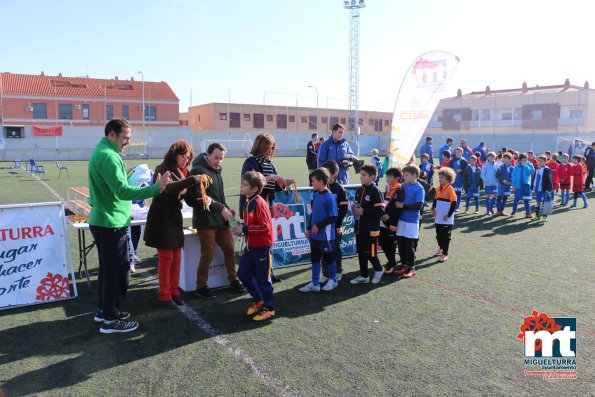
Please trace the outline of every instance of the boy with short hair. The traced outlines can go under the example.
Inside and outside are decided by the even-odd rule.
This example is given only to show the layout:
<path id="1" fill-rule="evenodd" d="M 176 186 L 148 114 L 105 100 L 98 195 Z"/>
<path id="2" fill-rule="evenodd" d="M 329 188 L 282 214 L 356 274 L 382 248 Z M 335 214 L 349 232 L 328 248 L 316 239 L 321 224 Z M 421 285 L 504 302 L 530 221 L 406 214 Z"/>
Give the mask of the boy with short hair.
<path id="1" fill-rule="evenodd" d="M 339 184 L 336 180 L 339 170 L 338 164 L 332 160 L 328 160 L 321 166 L 328 170 L 330 175 L 329 184 L 329 189 L 334 196 L 337 204 L 337 219 L 335 223 L 335 236 L 333 248 L 333 254 L 336 265 L 336 279 L 337 283 L 341 280 L 343 271 L 342 266 L 342 257 L 341 244 L 343 237 L 343 222 L 348 210 L 348 203 L 347 194 L 344 187 Z M 322 270 L 323 276 L 320 281 L 325 283 L 328 278 L 328 263 L 323 260 L 323 265 Z"/>
<path id="2" fill-rule="evenodd" d="M 553 202 L 555 195 L 558 191 L 560 183 L 558 170 L 560 165 L 558 162 L 558 157 L 557 153 L 553 153 L 550 157 L 549 161 L 546 162 L 546 166 L 551 169 L 552 179 L 552 187 L 551 196 Z"/>
<path id="3" fill-rule="evenodd" d="M 448 150 L 444 150 L 442 153 L 442 158 L 443 158 L 439 165 L 439 168 L 445 167 L 449 167 L 451 158 L 451 152 Z"/>
<path id="4" fill-rule="evenodd" d="M 558 174 L 560 182 L 560 193 L 561 197 L 560 204 L 563 206 L 567 204 L 570 198 L 570 186 L 572 181 L 571 176 L 572 165 L 569 161 L 569 155 L 563 152 L 562 157 L 562 162 L 558 168 Z"/>
<path id="5" fill-rule="evenodd" d="M 433 185 L 433 178 L 434 170 L 433 172 L 434 167 L 433 167 L 432 163 L 429 162 L 429 156 L 426 152 L 422 155 L 420 169 L 423 173 L 425 175 L 424 179 L 428 184 Z"/>
<path id="6" fill-rule="evenodd" d="M 473 154 L 469 159 L 469 166 L 466 167 L 463 172 L 463 188 L 466 194 L 466 204 L 465 213 L 469 211 L 470 199 L 473 197 L 475 205 L 475 214 L 479 213 L 479 194 L 481 179 L 480 173 L 481 171 L 477 164 L 477 157 Z"/>
<path id="7" fill-rule="evenodd" d="M 402 265 L 393 273 L 406 278 L 411 278 L 416 274 L 415 265 L 415 249 L 419 236 L 420 210 L 423 206 L 425 199 L 425 192 L 423 187 L 418 183 L 419 169 L 416 165 L 412 164 L 405 167 L 402 172 L 404 181 L 402 185 L 404 192 L 404 201 L 395 203 L 397 207 L 402 209 L 397 226 L 397 236 L 399 253 Z M 462 155 L 462 149 L 459 154 Z"/>
<path id="8" fill-rule="evenodd" d="M 496 176 L 498 180 L 497 193 L 497 212 L 493 215 L 498 216 L 503 216 L 507 215 L 504 211 L 506 206 L 506 202 L 508 198 L 511 194 L 511 186 L 512 172 L 513 168 L 511 164 L 512 156 L 508 153 L 504 153 L 502 157 L 502 165 L 497 169 Z"/>
<path id="9" fill-rule="evenodd" d="M 336 276 L 336 264 L 333 255 L 333 248 L 335 236 L 335 223 L 338 215 L 337 204 L 334 196 L 327 188 L 330 177 L 329 171 L 325 168 L 318 168 L 312 172 L 311 176 L 312 187 L 314 191 L 311 203 L 311 215 L 306 234 L 310 241 L 311 248 L 312 276 L 311 282 L 297 291 L 303 292 L 319 292 L 321 289 L 319 281 L 320 277 L 321 265 L 320 261 L 322 256 L 328 265 L 328 280 L 322 289 L 324 291 L 331 291 L 337 287 Z"/>
<path id="10" fill-rule="evenodd" d="M 435 218 L 436 238 L 439 246 L 436 251 L 436 255 L 440 255 L 439 262 L 445 262 L 448 258 L 449 246 L 451 238 L 452 228 L 454 221 L 454 212 L 456 205 L 456 193 L 450 184 L 455 177 L 454 171 L 449 168 L 443 168 L 438 173 L 439 183 L 434 200 L 433 199 L 432 213 Z"/>
<path id="11" fill-rule="evenodd" d="M 404 197 L 400 182 L 402 175 L 400 169 L 392 167 L 388 169 L 385 175 L 387 183 L 386 190 L 384 195 L 385 213 L 381 218 L 379 243 L 388 261 L 385 268 L 385 274 L 392 274 L 396 266 L 396 233 L 399 216 L 401 210 L 396 207 L 395 203 L 398 201 L 402 202 Z"/>
<path id="12" fill-rule="evenodd" d="M 486 162 L 481 170 L 481 178 L 482 178 L 485 190 L 486 204 L 486 215 L 494 215 L 495 213 L 493 209 L 496 202 L 496 196 L 497 190 L 498 180 L 496 176 L 497 168 L 495 161 L 496 156 L 494 152 L 489 152 L 487 156 Z"/>
<path id="13" fill-rule="evenodd" d="M 513 210 L 510 216 L 513 219 L 516 215 L 516 211 L 520 200 L 523 200 L 525 208 L 526 218 L 531 219 L 533 218 L 530 207 L 530 201 L 532 196 L 531 185 L 531 179 L 535 170 L 532 164 L 528 161 L 528 157 L 526 153 L 519 154 L 519 161 L 514 167 L 512 173 L 512 185 L 515 189 L 514 194 Z"/>
<path id="14" fill-rule="evenodd" d="M 455 171 L 456 175 L 455 179 L 452 185 L 457 195 L 457 203 L 456 207 L 455 212 L 458 212 L 459 210 L 461 200 L 463 185 L 463 172 L 468 165 L 467 161 L 463 156 L 463 147 L 459 147 L 455 149 L 455 153 L 448 166 Z"/>
<path id="15" fill-rule="evenodd" d="M 375 183 L 377 186 L 379 181 L 384 175 L 383 168 L 383 164 L 381 160 L 378 156 L 379 152 L 378 149 L 372 149 L 371 152 L 372 157 L 371 158 L 371 164 L 375 165 L 377 168 L 377 173 L 375 181 Z"/>
<path id="16" fill-rule="evenodd" d="M 546 165 L 547 158 L 543 155 L 538 157 L 538 167 L 534 175 L 533 189 L 534 189 L 536 200 L 536 206 L 535 208 L 536 214 L 533 220 L 538 220 L 547 221 L 547 215 L 540 215 L 541 204 L 545 201 L 546 195 L 548 197 L 553 188 L 552 175 L 551 170 Z"/>
<path id="17" fill-rule="evenodd" d="M 266 183 L 265 177 L 261 173 L 254 171 L 247 171 L 241 178 L 240 194 L 245 195 L 246 199 L 242 213 L 243 225 L 239 225 L 233 229 L 234 234 L 245 236 L 246 246 L 240 261 L 237 273 L 240 279 L 252 297 L 253 302 L 246 312 L 247 316 L 254 316 L 253 321 L 261 321 L 270 319 L 276 315 L 272 280 L 271 282 L 272 260 L 271 248 L 274 240 L 271 214 L 268 204 L 260 195 Z"/>
<path id="18" fill-rule="evenodd" d="M 572 156 L 572 162 L 573 164 L 571 169 L 572 183 L 572 190 L 574 194 L 573 204 L 569 207 L 573 208 L 577 206 L 577 200 L 579 196 L 583 199 L 584 204 L 583 208 L 588 208 L 589 204 L 583 191 L 584 189 L 584 167 L 581 161 L 583 157 L 579 155 Z"/>
<path id="19" fill-rule="evenodd" d="M 360 284 L 369 283 L 370 279 L 368 275 L 368 260 L 374 268 L 374 275 L 372 279 L 372 283 L 376 284 L 380 282 L 384 271 L 377 256 L 378 240 L 380 232 L 380 219 L 384 214 L 384 203 L 381 192 L 374 183 L 377 172 L 376 166 L 369 164 L 362 167 L 360 171 L 360 178 L 362 185 L 357 191 L 355 197 L 355 202 L 351 208 L 356 221 L 355 222 L 356 243 L 360 270 L 360 275 L 349 282 L 352 284 Z"/>

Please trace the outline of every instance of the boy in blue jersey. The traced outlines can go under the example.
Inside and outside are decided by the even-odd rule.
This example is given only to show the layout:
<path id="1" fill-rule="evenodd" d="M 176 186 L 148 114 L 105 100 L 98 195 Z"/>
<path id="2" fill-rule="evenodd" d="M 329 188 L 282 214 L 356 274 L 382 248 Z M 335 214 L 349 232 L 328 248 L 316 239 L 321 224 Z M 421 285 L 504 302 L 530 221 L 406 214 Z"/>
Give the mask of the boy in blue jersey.
<path id="1" fill-rule="evenodd" d="M 546 164 L 547 159 L 545 155 L 542 155 L 537 158 L 538 166 L 534 178 L 533 187 L 536 199 L 536 206 L 535 208 L 536 214 L 533 220 L 540 220 L 540 214 L 541 204 L 545 201 L 545 197 L 548 196 L 553 189 L 552 171 Z M 541 215 L 541 221 L 547 221 L 547 215 Z"/>
<path id="2" fill-rule="evenodd" d="M 475 208 L 475 214 L 479 213 L 479 197 L 481 178 L 480 174 L 481 170 L 477 165 L 477 157 L 473 154 L 469 159 L 469 165 L 464 169 L 463 174 L 463 187 L 465 191 L 466 197 L 466 202 L 465 213 L 468 213 L 471 198 L 475 199 L 474 200 Z"/>
<path id="3" fill-rule="evenodd" d="M 420 210 L 423 206 L 425 198 L 425 193 L 424 189 L 417 181 L 420 172 L 418 166 L 411 164 L 403 168 L 402 172 L 404 183 L 401 185 L 404 192 L 404 201 L 395 203 L 397 207 L 402 209 L 397 226 L 397 236 L 399 253 L 402 265 L 393 273 L 409 279 L 414 276 L 416 272 L 415 267 L 415 250 L 419 236 L 420 214 Z M 458 153 L 462 154 L 462 150 Z"/>
<path id="4" fill-rule="evenodd" d="M 496 174 L 498 167 L 496 163 L 495 164 L 496 154 L 493 152 L 489 152 L 487 155 L 487 160 L 482 169 L 480 174 L 485 188 L 486 206 L 486 215 L 496 215 L 493 209 L 496 202 L 496 197 L 498 181 Z"/>
<path id="5" fill-rule="evenodd" d="M 454 157 L 451 160 L 449 166 L 455 171 L 456 175 L 455 179 L 452 185 L 456 193 L 457 197 L 457 203 L 456 207 L 455 212 L 459 211 L 463 186 L 463 172 L 468 165 L 467 161 L 463 156 L 463 148 L 459 147 L 455 149 Z"/>
<path id="6" fill-rule="evenodd" d="M 512 170 L 512 185 L 515 189 L 514 194 L 514 199 L 512 212 L 510 216 L 511 218 L 515 217 L 519 201 L 523 200 L 525 208 L 526 218 L 532 219 L 533 215 L 531 214 L 530 201 L 532 196 L 531 181 L 532 176 L 535 170 L 533 165 L 528 160 L 528 155 L 522 152 L 519 156 L 519 161 Z"/>
<path id="7" fill-rule="evenodd" d="M 512 167 L 511 163 L 512 157 L 510 153 L 504 153 L 502 156 L 502 164 L 498 168 L 496 172 L 496 177 L 498 181 L 497 190 L 497 197 L 496 212 L 493 216 L 504 216 L 508 215 L 504 211 L 506 206 L 506 202 L 511 193 Z"/>
<path id="8" fill-rule="evenodd" d="M 384 201 L 380 191 L 374 182 L 378 171 L 374 165 L 369 164 L 362 167 L 360 171 L 360 178 L 362 185 L 357 191 L 355 197 L 355 202 L 352 206 L 352 212 L 355 218 L 356 247 L 357 247 L 360 271 L 360 275 L 349 282 L 352 284 L 362 284 L 369 283 L 370 279 L 368 275 L 368 260 L 374 268 L 374 274 L 372 280 L 373 285 L 379 283 L 384 271 L 377 256 L 378 246 L 378 239 L 380 232 L 380 220 L 384 213 Z"/>
<path id="9" fill-rule="evenodd" d="M 327 188 L 330 177 L 328 170 L 324 168 L 318 168 L 311 173 L 311 183 L 314 191 L 311 203 L 312 212 L 306 233 L 306 236 L 310 239 L 312 267 L 312 281 L 305 286 L 299 289 L 300 292 L 319 292 L 321 289 L 319 281 L 320 277 L 321 265 L 320 261 L 322 256 L 328 265 L 328 280 L 322 289 L 324 291 L 331 291 L 337 287 L 336 276 L 336 264 L 333 255 L 333 248 L 335 236 L 335 222 L 338 215 L 337 204 L 334 196 Z"/>

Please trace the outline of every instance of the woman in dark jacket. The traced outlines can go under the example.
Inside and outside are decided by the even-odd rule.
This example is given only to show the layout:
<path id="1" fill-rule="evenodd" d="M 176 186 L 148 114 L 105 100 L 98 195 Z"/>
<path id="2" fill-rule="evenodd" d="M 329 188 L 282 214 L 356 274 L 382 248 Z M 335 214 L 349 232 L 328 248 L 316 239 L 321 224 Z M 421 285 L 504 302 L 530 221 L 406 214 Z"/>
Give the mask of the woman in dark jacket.
<path id="1" fill-rule="evenodd" d="M 154 178 L 163 173 L 170 171 L 172 181 L 165 188 L 162 193 L 154 197 L 148 213 L 144 237 L 145 244 L 158 250 L 158 271 L 159 289 L 158 298 L 167 307 L 172 309 L 184 304 L 178 288 L 181 262 L 181 250 L 184 244 L 182 208 L 181 200 L 186 193 L 186 189 L 198 183 L 199 176 L 188 176 L 188 164 L 192 161 L 194 154 L 192 147 L 184 140 L 178 140 L 171 146 L 166 154 L 162 163 L 155 168 Z"/>
<path id="2" fill-rule="evenodd" d="M 286 179 L 279 175 L 272 160 L 275 153 L 275 141 L 274 137 L 268 134 L 261 134 L 256 137 L 251 150 L 250 155 L 244 162 L 241 173 L 243 175 L 249 171 L 255 171 L 259 172 L 265 176 L 266 184 L 260 194 L 269 205 L 272 210 L 276 190 L 277 191 L 283 190 L 285 187 L 294 183 L 294 179 Z M 240 217 L 242 216 L 246 199 L 245 195 L 240 195 L 239 209 Z M 273 274 L 270 274 L 273 282 L 282 281 Z"/>

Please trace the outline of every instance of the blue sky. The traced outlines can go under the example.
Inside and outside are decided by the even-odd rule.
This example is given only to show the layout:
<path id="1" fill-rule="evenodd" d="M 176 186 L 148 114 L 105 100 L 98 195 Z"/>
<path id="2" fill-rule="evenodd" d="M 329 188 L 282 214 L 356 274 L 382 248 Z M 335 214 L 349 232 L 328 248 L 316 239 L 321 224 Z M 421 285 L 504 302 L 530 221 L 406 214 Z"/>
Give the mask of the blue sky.
<path id="1" fill-rule="evenodd" d="M 0 0 L 0 11 L 4 24 L 0 48 L 0 71 L 30 74 L 46 73 L 103 78 L 141 78 L 137 71 L 142 71 L 146 81 L 167 81 L 179 97 L 182 112 L 189 106 L 191 90 L 193 105 L 215 101 L 278 104 L 306 106 L 316 106 L 316 91 L 306 86 L 317 86 L 319 106 L 347 108 L 349 15 L 341 0 L 256 0 L 252 1 L 216 0 L 76 1 L 72 0 L 26 1 Z M 425 51 L 439 49 L 457 54 L 461 60 L 448 94 L 454 95 L 458 87 L 465 92 L 484 89 L 487 84 L 493 89 L 519 87 L 525 80 L 530 86 L 560 84 L 568 77 L 573 84 L 582 85 L 587 79 L 595 87 L 595 64 L 589 42 L 593 5 L 587 1 L 482 0 L 368 0 L 361 13 L 360 70 L 360 109 L 392 111 L 401 80 L 413 59 Z"/>

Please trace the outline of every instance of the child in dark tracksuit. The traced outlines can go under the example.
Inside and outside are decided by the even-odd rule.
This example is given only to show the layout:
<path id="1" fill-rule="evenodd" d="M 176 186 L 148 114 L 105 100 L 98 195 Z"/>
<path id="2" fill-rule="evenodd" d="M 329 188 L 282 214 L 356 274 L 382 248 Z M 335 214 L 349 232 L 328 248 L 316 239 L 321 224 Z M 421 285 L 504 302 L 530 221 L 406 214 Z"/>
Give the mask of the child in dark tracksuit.
<path id="1" fill-rule="evenodd" d="M 362 167 L 360 171 L 360 179 L 363 185 L 356 191 L 355 200 L 352 209 L 355 219 L 356 244 L 360 269 L 360 275 L 349 282 L 352 284 L 358 284 L 369 283 L 370 279 L 368 275 L 368 261 L 371 262 L 375 272 L 371 282 L 375 284 L 379 283 L 384 272 L 377 256 L 378 240 L 380 232 L 380 219 L 384 214 L 384 203 L 381 192 L 374 183 L 378 171 L 374 165 L 370 164 Z"/>
<path id="2" fill-rule="evenodd" d="M 396 266 L 396 248 L 397 246 L 396 233 L 399 216 L 401 210 L 397 208 L 395 204 L 397 201 L 401 202 L 404 200 L 403 191 L 401 188 L 401 171 L 397 168 L 391 168 L 386 171 L 387 186 L 384 197 L 385 209 L 385 214 L 381 217 L 379 243 L 388 260 L 385 270 L 385 274 L 392 274 Z"/>
<path id="3" fill-rule="evenodd" d="M 464 169 L 463 174 L 463 189 L 465 190 L 466 198 L 466 204 L 465 213 L 468 212 L 471 198 L 475 199 L 474 200 L 475 208 L 475 213 L 479 213 L 479 195 L 481 184 L 481 169 L 477 165 L 477 159 L 475 155 L 469 157 L 469 165 Z"/>
<path id="4" fill-rule="evenodd" d="M 273 293 L 273 285 L 271 280 L 272 264 L 271 248 L 273 243 L 273 229 L 271 215 L 269 207 L 265 200 L 259 195 L 266 183 L 264 176 L 260 173 L 255 171 L 249 171 L 242 176 L 241 181 L 240 194 L 247 196 L 242 210 L 244 223 L 233 229 L 234 234 L 244 234 L 246 242 L 246 248 L 240 260 L 238 271 L 238 276 L 251 295 L 253 302 L 245 314 L 252 316 L 254 321 L 261 321 L 269 319 L 275 316 L 275 305 Z"/>

